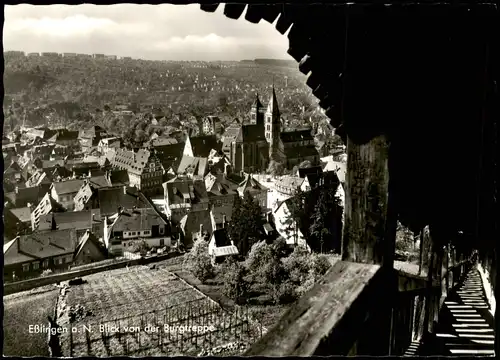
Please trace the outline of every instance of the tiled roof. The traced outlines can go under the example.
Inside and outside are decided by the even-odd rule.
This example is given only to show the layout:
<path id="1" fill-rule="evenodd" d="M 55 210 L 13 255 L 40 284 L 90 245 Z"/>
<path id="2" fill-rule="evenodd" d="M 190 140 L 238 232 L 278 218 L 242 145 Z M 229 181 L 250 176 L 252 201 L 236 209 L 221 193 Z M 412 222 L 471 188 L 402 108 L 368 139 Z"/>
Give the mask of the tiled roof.
<path id="1" fill-rule="evenodd" d="M 327 161 L 326 165 L 324 165 L 323 170 L 324 172 L 331 171 L 335 171 L 340 181 L 343 183 L 345 182 L 346 170 L 346 164 L 342 162 L 337 161 L 333 161 L 333 157 L 329 156 L 329 157 L 323 159 Z"/>
<path id="2" fill-rule="evenodd" d="M 216 224 L 222 224 L 224 214 L 226 217 L 226 222 L 230 222 L 231 220 L 232 213 L 233 209 L 232 205 L 227 205 L 225 206 L 213 206 L 211 210 Z"/>
<path id="3" fill-rule="evenodd" d="M 60 129 L 62 130 L 58 130 L 56 134 L 51 137 L 48 141 L 60 141 L 77 140 L 79 136 L 79 132 L 77 131 L 71 131 L 64 129 Z"/>
<path id="4" fill-rule="evenodd" d="M 29 207 L 24 207 L 20 208 L 14 208 L 7 210 L 9 211 L 18 219 L 22 222 L 30 222 L 31 220 L 31 211 Z"/>
<path id="5" fill-rule="evenodd" d="M 248 190 L 253 191 L 267 191 L 267 188 L 261 184 L 256 180 L 249 174 L 247 174 L 245 180 L 241 182 L 238 188 L 239 193 L 243 193 Z"/>
<path id="6" fill-rule="evenodd" d="M 329 172 L 324 172 L 320 174 L 307 174 L 306 176 L 311 187 L 312 188 L 316 187 L 317 185 L 321 186 L 322 185 L 332 185 L 337 186 L 340 182 L 335 171 L 327 171 Z"/>
<path id="7" fill-rule="evenodd" d="M 174 179 L 170 180 L 164 184 L 166 189 L 170 205 L 176 204 L 180 204 L 184 203 L 184 199 L 186 196 L 189 197 L 191 203 L 199 203 L 204 201 L 208 201 L 208 197 L 205 185 L 204 180 L 196 179 L 191 179 L 189 178 L 176 176 Z"/>
<path id="8" fill-rule="evenodd" d="M 192 246 L 193 241 L 192 237 L 193 233 L 199 233 L 201 223 L 203 226 L 203 231 L 211 235 L 213 231 L 211 219 L 209 210 L 203 210 L 201 211 L 191 211 L 180 220 L 180 226 L 185 236 L 186 236 L 184 245 L 188 248 Z"/>
<path id="9" fill-rule="evenodd" d="M 18 162 L 12 162 L 10 165 L 5 168 L 4 173 L 4 175 L 7 171 L 8 170 L 16 172 L 20 172 L 21 171 L 21 167 L 16 163 Z"/>
<path id="10" fill-rule="evenodd" d="M 220 150 L 220 144 L 218 144 L 217 139 L 215 135 L 208 135 L 204 136 L 200 136 L 192 137 L 190 139 L 194 157 L 208 157 L 212 149 Z"/>
<path id="11" fill-rule="evenodd" d="M 298 170 L 299 174 L 299 177 L 304 178 L 305 178 L 307 174 L 321 174 L 323 171 L 321 166 L 312 166 L 314 167 L 305 168 L 301 168 Z"/>
<path id="12" fill-rule="evenodd" d="M 70 229 L 72 228 L 77 229 L 86 228 L 90 226 L 90 219 L 93 218 L 92 224 L 97 224 L 101 222 L 99 219 L 100 217 L 100 209 L 94 209 L 92 210 L 80 211 L 58 212 L 54 212 L 40 216 L 38 230 L 50 230 L 52 225 L 52 221 L 54 221 L 58 229 L 62 230 L 65 229 Z"/>
<path id="13" fill-rule="evenodd" d="M 224 143 L 230 143 L 237 140 L 240 135 L 242 131 L 242 126 L 238 124 L 231 124 L 225 131 L 223 137 L 224 135 Z"/>
<path id="14" fill-rule="evenodd" d="M 289 142 L 306 141 L 313 140 L 314 138 L 311 133 L 311 129 L 306 129 L 302 130 L 299 130 L 283 132 L 280 133 L 280 138 L 282 142 Z"/>
<path id="15" fill-rule="evenodd" d="M 37 171 L 30 177 L 26 183 L 26 187 L 38 186 L 43 183 L 48 184 L 52 183 L 52 181 L 50 175 L 45 171 Z"/>
<path id="16" fill-rule="evenodd" d="M 76 258 L 88 242 L 89 242 L 93 243 L 98 249 L 103 250 L 98 240 L 92 232 L 87 231 L 82 237 L 79 241 L 79 242 L 75 250 L 75 256 Z M 104 256 L 104 251 L 103 254 Z"/>
<path id="17" fill-rule="evenodd" d="M 319 158 L 319 154 L 317 150 L 314 146 L 315 145 L 311 145 L 309 146 L 303 146 L 287 148 L 285 151 L 285 155 L 287 158 L 294 159 L 307 157 L 314 156 L 318 156 Z"/>
<path id="18" fill-rule="evenodd" d="M 208 169 L 208 159 L 200 157 L 192 157 L 185 155 L 182 158 L 180 163 L 177 169 L 177 174 L 190 174 L 200 176 L 204 176 Z"/>
<path id="19" fill-rule="evenodd" d="M 22 262 L 38 259 L 43 259 L 51 257 L 69 254 L 72 254 L 76 248 L 77 244 L 76 231 L 73 229 L 65 229 L 67 230 L 44 231 L 35 232 L 29 235 L 24 235 L 17 238 L 15 240 L 9 247 L 18 245 L 18 253 L 23 256 L 20 257 L 16 255 L 4 257 L 4 265 L 11 265 Z"/>
<path id="20" fill-rule="evenodd" d="M 127 187 L 127 193 L 125 194 L 122 186 L 114 188 L 105 188 L 99 189 L 97 194 L 101 213 L 102 216 L 116 213 L 119 207 L 126 209 L 131 209 L 135 206 L 137 208 L 146 208 L 151 207 L 151 205 L 142 193 L 133 188 Z"/>
<path id="21" fill-rule="evenodd" d="M 116 185 L 128 185 L 129 183 L 129 176 L 127 171 L 125 170 L 111 170 L 109 174 L 110 179 L 113 186 Z"/>
<path id="22" fill-rule="evenodd" d="M 216 196 L 220 195 L 237 194 L 238 185 L 231 181 L 230 181 L 222 174 L 215 175 L 211 174 L 207 174 L 205 178 L 205 186 L 208 193 Z"/>
<path id="23" fill-rule="evenodd" d="M 150 141 L 151 146 L 156 147 L 169 145 L 178 144 L 178 142 L 176 139 L 169 137 L 159 137 L 154 139 Z"/>
<path id="24" fill-rule="evenodd" d="M 28 187 L 24 188 L 18 188 L 18 192 L 3 193 L 6 198 L 16 207 L 25 207 L 29 203 L 36 204 L 43 195 L 39 192 L 41 191 L 40 187 Z"/>
<path id="25" fill-rule="evenodd" d="M 88 179 L 88 181 L 93 187 L 97 188 L 101 188 L 111 186 L 111 183 L 110 183 L 105 175 L 100 175 L 98 176 L 93 176 Z"/>
<path id="26" fill-rule="evenodd" d="M 55 182 L 54 181 L 53 186 L 55 190 L 58 195 L 67 194 L 77 193 L 83 184 L 85 180 L 76 179 L 74 180 L 68 180 L 59 182 Z"/>
<path id="27" fill-rule="evenodd" d="M 70 162 L 68 161 L 66 166 L 71 170 L 82 169 L 88 170 L 89 169 L 98 169 L 101 167 L 100 166 L 97 161 L 93 162 Z"/>
<path id="28" fill-rule="evenodd" d="M 184 142 L 178 142 L 180 143 L 158 146 L 154 146 L 160 160 L 164 168 L 168 168 L 174 165 L 174 163 L 176 167 L 181 160 L 185 144 Z"/>
<path id="29" fill-rule="evenodd" d="M 224 256 L 237 255 L 240 253 L 235 245 L 230 245 L 226 246 L 213 248 L 213 255 L 216 257 Z"/>
<path id="30" fill-rule="evenodd" d="M 151 229 L 153 225 L 165 225 L 166 222 L 155 209 L 151 208 L 147 209 L 138 209 L 131 211 L 125 211 L 119 215 L 117 219 L 114 223 L 112 227 L 112 231 L 131 231 L 144 230 Z"/>
<path id="31" fill-rule="evenodd" d="M 299 187 L 303 183 L 304 179 L 299 177 L 285 175 L 276 181 L 276 186 L 284 187 L 289 188 L 295 188 Z"/>
<path id="32" fill-rule="evenodd" d="M 253 142 L 258 141 L 265 140 L 265 134 L 263 125 L 259 125 L 255 124 L 257 125 L 243 125 L 242 128 L 242 138 L 243 142 Z"/>
<path id="33" fill-rule="evenodd" d="M 55 167 L 64 167 L 65 165 L 65 161 L 63 160 L 51 160 L 53 161 L 47 160 L 43 160 L 42 163 L 42 168 L 45 169 L 51 169 Z"/>

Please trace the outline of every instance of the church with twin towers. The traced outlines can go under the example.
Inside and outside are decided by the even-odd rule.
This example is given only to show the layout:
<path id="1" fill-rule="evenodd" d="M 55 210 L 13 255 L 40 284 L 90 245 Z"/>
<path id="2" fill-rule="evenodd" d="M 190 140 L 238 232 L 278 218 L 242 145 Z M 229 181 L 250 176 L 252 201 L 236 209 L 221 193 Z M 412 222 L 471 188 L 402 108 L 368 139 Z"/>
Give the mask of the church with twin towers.
<path id="1" fill-rule="evenodd" d="M 291 131 L 283 131 L 283 124 L 280 114 L 279 105 L 274 86 L 266 107 L 260 100 L 257 94 L 250 110 L 250 121 L 246 125 L 235 122 L 228 127 L 224 133 L 222 150 L 232 163 L 235 171 L 249 173 L 265 171 L 271 160 L 281 162 L 285 168 L 290 169 L 306 160 L 310 162 L 313 166 L 319 164 L 319 154 L 316 149 L 310 128 Z"/>

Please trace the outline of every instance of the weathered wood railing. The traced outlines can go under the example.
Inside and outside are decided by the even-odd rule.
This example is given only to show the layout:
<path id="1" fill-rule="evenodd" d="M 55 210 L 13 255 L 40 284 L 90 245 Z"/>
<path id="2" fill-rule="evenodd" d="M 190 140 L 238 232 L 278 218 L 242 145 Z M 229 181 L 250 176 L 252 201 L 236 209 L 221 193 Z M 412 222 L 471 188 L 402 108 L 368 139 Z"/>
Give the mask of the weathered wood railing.
<path id="1" fill-rule="evenodd" d="M 392 322 L 390 340 L 386 348 L 387 354 L 398 356 L 403 355 L 410 344 L 423 338 L 427 332 L 432 332 L 432 323 L 436 321 L 442 301 L 448 290 L 460 283 L 462 279 L 476 259 L 472 257 L 446 269 L 441 278 L 429 287 L 426 278 L 398 272 L 399 284 L 399 291 L 394 295 L 383 291 L 388 278 L 382 266 L 342 261 L 337 262 L 314 287 L 293 306 L 265 336 L 258 341 L 246 352 L 246 356 L 284 356 L 339 355 L 365 355 L 380 354 L 373 350 L 381 346 L 377 343 L 381 338 L 375 335 L 380 332 L 378 311 L 383 304 L 392 301 Z"/>

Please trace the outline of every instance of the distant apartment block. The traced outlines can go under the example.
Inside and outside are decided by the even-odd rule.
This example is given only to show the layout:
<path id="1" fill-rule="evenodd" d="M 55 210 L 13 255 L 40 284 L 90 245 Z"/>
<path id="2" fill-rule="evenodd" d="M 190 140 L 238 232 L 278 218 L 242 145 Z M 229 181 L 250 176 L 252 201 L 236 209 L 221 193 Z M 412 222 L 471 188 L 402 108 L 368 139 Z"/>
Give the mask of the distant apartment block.
<path id="1" fill-rule="evenodd" d="M 36 52 L 31 52 L 33 53 L 28 53 L 27 56 L 30 57 L 39 57 L 40 55 L 40 53 Z"/>
<path id="2" fill-rule="evenodd" d="M 4 56 L 9 57 L 24 57 L 25 55 L 26 54 L 22 51 L 5 51 L 4 54 Z"/>
<path id="3" fill-rule="evenodd" d="M 42 52 L 41 55 L 43 57 L 58 58 L 62 55 L 56 52 Z"/>
<path id="4" fill-rule="evenodd" d="M 97 53 L 93 54 L 92 53 L 92 57 L 95 59 L 105 59 L 106 57 L 106 55 Z"/>

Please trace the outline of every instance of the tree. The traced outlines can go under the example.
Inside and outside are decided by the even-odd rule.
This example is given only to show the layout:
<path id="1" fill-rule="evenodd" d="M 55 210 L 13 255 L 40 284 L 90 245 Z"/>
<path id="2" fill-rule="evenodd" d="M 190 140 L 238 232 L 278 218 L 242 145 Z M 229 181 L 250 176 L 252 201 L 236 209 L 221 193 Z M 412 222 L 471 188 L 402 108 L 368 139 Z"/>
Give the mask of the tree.
<path id="1" fill-rule="evenodd" d="M 241 216 L 241 198 L 237 195 L 236 194 L 233 204 L 232 210 L 232 214 L 231 216 L 232 220 L 228 225 L 227 229 L 229 237 L 235 244 L 239 243 L 240 231 L 239 220 Z"/>
<path id="2" fill-rule="evenodd" d="M 132 252 L 135 253 L 139 252 L 141 256 L 146 256 L 147 253 L 151 248 L 144 239 L 142 241 L 134 245 L 133 249 L 132 247 Z"/>
<path id="3" fill-rule="evenodd" d="M 269 174 L 273 176 L 279 176 L 283 175 L 284 171 L 284 168 L 283 163 L 279 162 L 275 160 L 271 160 L 268 167 L 267 172 Z"/>
<path id="4" fill-rule="evenodd" d="M 233 206 L 232 220 L 229 226 L 229 235 L 239 249 L 241 255 L 246 255 L 249 250 L 254 243 L 259 240 L 263 223 L 260 206 L 253 198 L 250 193 L 246 192 L 242 202 L 236 201 Z"/>
<path id="5" fill-rule="evenodd" d="M 308 160 L 306 160 L 302 162 L 298 165 L 299 170 L 300 169 L 304 168 L 308 168 L 312 167 L 312 165 L 310 161 Z"/>
<path id="6" fill-rule="evenodd" d="M 287 204 L 289 213 L 284 222 L 285 228 L 285 232 L 289 235 L 293 233 L 295 245 L 299 244 L 298 243 L 298 230 L 302 228 L 302 224 L 305 217 L 305 208 L 306 194 L 298 187 L 294 194 L 291 198 L 287 200 Z"/>
<path id="7" fill-rule="evenodd" d="M 248 272 L 246 268 L 241 264 L 229 258 L 222 266 L 223 270 L 223 284 L 222 291 L 224 295 L 232 299 L 238 303 L 242 303 L 246 300 L 250 287 L 247 278 Z"/>
<path id="8" fill-rule="evenodd" d="M 204 282 L 208 279 L 214 277 L 214 267 L 211 261 L 210 257 L 208 253 L 208 242 L 202 239 L 194 241 L 193 247 L 190 252 L 185 255 L 184 266 L 197 277 L 200 281 Z"/>
<path id="9" fill-rule="evenodd" d="M 404 226 L 398 221 L 397 225 L 396 236 L 396 250 L 403 251 L 407 251 L 411 250 L 414 246 L 414 239 L 413 232 L 406 227 Z"/>
<path id="10" fill-rule="evenodd" d="M 309 227 L 309 245 L 315 250 L 319 250 L 322 254 L 324 250 L 333 250 L 340 251 L 340 232 L 342 211 L 343 211 L 340 198 L 336 196 L 336 190 L 332 187 L 323 187 L 315 191 L 318 195 L 317 200 L 314 201 L 314 210 L 310 217 L 311 223 Z"/>

